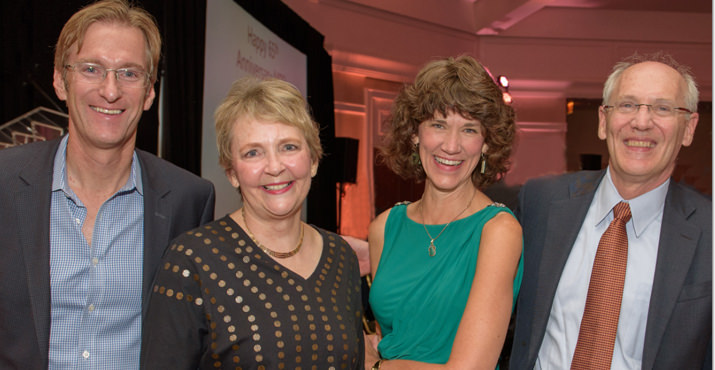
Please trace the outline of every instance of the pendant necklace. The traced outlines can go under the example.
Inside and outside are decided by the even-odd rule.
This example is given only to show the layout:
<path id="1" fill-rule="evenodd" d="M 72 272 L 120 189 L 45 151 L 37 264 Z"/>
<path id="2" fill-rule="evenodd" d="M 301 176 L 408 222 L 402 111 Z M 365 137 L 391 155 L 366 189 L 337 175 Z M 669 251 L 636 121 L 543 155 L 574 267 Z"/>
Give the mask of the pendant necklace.
<path id="1" fill-rule="evenodd" d="M 245 207 L 242 207 L 241 210 L 243 219 L 246 226 L 246 232 L 255 244 L 262 250 L 269 255 L 273 257 L 282 259 L 287 258 L 293 256 L 298 253 L 302 246 L 304 234 L 304 226 L 301 221 L 301 229 L 299 241 L 296 247 L 292 250 L 288 252 L 277 252 L 270 249 L 261 244 L 254 236 L 250 230 L 247 221 L 245 213 Z"/>
<path id="2" fill-rule="evenodd" d="M 428 255 L 433 258 L 436 254 L 436 246 L 434 243 L 435 240 L 439 238 L 449 225 L 454 221 L 462 214 L 471 206 L 474 195 L 474 193 L 468 203 L 466 207 L 444 226 L 437 236 L 433 238 L 426 227 L 426 223 L 422 224 L 425 231 L 430 239 L 430 243 L 428 247 Z M 425 221 L 424 212 L 424 208 L 423 203 L 420 203 L 421 214 L 424 222 Z"/>

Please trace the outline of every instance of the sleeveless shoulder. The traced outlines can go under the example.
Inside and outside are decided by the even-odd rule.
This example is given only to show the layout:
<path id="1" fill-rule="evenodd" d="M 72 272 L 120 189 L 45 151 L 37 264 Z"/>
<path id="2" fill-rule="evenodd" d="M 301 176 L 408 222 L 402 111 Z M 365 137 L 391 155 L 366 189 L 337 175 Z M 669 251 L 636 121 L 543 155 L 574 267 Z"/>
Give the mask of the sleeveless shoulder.
<path id="1" fill-rule="evenodd" d="M 516 218 L 516 217 L 510 208 L 508 208 L 505 204 L 498 202 L 493 202 L 482 210 L 482 211 L 479 212 L 486 212 L 491 213 L 491 217 L 490 218 L 501 212 L 505 212 L 510 214 L 512 217 Z"/>

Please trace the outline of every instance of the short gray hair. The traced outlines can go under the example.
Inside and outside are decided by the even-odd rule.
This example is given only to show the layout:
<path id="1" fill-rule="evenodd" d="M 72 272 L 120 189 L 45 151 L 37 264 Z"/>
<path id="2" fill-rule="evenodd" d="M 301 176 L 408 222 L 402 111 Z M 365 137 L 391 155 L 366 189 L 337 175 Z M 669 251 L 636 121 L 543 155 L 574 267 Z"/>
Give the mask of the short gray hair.
<path id="1" fill-rule="evenodd" d="M 613 70 L 604 84 L 603 95 L 603 105 L 611 104 L 610 98 L 613 91 L 623 72 L 628 68 L 636 64 L 649 61 L 662 63 L 676 70 L 682 77 L 686 84 L 685 107 L 691 111 L 696 113 L 699 96 L 699 93 L 695 79 L 689 67 L 678 63 L 672 56 L 659 52 L 649 54 L 640 54 L 636 53 L 617 63 L 613 68 Z"/>

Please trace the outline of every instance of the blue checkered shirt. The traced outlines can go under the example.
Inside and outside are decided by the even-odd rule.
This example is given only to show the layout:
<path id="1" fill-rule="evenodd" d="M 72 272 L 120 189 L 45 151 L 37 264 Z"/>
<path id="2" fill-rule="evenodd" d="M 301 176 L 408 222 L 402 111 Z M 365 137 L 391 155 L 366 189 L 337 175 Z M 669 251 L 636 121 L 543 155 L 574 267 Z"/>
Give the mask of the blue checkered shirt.
<path id="1" fill-rule="evenodd" d="M 140 352 L 143 248 L 143 196 L 140 167 L 136 153 L 133 157 L 130 175 L 126 184 L 102 205 L 96 217 L 91 246 L 86 241 L 81 230 L 88 210 L 68 185 L 66 171 L 67 135 L 62 141 L 55 157 L 52 186 L 50 227 L 51 328 L 49 350 L 49 369 L 138 369 Z"/>

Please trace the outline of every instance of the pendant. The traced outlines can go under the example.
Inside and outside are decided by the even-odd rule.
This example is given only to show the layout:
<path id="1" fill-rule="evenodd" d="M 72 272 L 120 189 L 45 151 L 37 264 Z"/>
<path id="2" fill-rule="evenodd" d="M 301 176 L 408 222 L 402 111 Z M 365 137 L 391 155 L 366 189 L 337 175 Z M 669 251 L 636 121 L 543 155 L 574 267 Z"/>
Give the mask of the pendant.
<path id="1" fill-rule="evenodd" d="M 428 253 L 430 257 L 434 257 L 436 254 L 436 247 L 432 238 L 430 241 L 430 244 L 428 248 Z"/>

